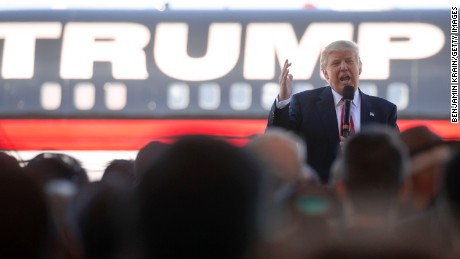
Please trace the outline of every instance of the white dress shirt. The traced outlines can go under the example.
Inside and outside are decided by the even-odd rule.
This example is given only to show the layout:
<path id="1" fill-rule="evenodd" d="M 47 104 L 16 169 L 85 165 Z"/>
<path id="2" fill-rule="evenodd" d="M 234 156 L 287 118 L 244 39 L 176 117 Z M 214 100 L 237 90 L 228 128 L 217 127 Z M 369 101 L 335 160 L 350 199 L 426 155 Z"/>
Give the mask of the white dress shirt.
<path id="1" fill-rule="evenodd" d="M 355 132 L 356 133 L 360 131 L 360 114 L 361 108 L 360 101 L 360 95 L 358 90 L 354 91 L 354 95 L 351 106 L 350 107 L 350 114 L 353 119 L 353 124 Z M 333 89 L 331 87 L 335 106 L 336 114 L 338 125 L 338 129 L 340 133 L 340 128 L 342 123 L 341 118 L 342 107 L 344 103 L 342 99 L 344 97 L 338 93 Z"/>

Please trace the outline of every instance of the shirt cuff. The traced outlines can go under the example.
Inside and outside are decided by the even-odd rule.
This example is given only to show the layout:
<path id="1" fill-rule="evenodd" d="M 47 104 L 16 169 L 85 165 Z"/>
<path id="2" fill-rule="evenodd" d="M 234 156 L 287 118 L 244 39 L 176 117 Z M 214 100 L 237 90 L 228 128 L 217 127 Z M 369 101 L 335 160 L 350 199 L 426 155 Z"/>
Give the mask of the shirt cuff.
<path id="1" fill-rule="evenodd" d="M 291 97 L 289 97 L 289 98 L 285 100 L 279 101 L 279 97 L 277 95 L 276 100 L 276 107 L 279 109 L 281 109 L 285 107 L 290 103 L 291 99 Z"/>

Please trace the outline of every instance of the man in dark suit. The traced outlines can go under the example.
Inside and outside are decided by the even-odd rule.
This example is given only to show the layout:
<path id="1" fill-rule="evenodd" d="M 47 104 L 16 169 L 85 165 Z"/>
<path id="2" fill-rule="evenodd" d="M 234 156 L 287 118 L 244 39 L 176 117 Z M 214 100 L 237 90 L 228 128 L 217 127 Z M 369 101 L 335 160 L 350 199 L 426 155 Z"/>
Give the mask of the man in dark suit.
<path id="1" fill-rule="evenodd" d="M 387 125 L 398 130 L 397 121 L 397 109 L 395 105 L 381 98 L 367 95 L 359 90 L 359 78 L 362 68 L 362 63 L 360 59 L 358 46 L 352 41 L 335 41 L 325 47 L 321 54 L 320 67 L 328 86 L 302 92 L 292 95 L 293 76 L 289 72 L 290 63 L 286 59 L 280 77 L 280 92 L 272 107 L 269 115 L 267 127 L 278 126 L 294 131 L 306 142 L 307 150 L 307 161 L 317 172 L 322 183 L 328 183 L 330 167 L 336 157 L 340 147 L 346 139 L 341 133 L 342 113 L 343 102 L 342 98 L 345 86 L 352 86 L 354 90 L 350 111 L 351 119 L 351 132 L 358 132 L 362 126 L 375 123 Z"/>

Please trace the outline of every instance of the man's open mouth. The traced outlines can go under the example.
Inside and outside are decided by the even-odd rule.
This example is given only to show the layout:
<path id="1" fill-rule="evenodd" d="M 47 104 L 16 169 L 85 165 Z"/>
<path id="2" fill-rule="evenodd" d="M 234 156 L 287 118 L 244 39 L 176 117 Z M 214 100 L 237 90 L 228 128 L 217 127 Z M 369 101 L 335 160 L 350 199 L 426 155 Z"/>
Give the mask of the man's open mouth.
<path id="1" fill-rule="evenodd" d="M 340 81 L 348 81 L 352 78 L 349 76 L 342 76 L 341 78 L 340 76 Z"/>

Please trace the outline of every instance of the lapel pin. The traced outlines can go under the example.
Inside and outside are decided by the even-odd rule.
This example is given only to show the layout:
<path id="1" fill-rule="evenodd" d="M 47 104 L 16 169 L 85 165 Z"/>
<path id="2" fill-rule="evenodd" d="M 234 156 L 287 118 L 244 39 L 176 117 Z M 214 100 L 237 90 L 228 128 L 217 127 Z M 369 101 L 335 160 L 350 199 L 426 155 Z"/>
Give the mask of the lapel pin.
<path id="1" fill-rule="evenodd" d="M 370 116 L 374 117 L 374 113 L 372 112 L 370 112 Z"/>

